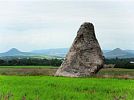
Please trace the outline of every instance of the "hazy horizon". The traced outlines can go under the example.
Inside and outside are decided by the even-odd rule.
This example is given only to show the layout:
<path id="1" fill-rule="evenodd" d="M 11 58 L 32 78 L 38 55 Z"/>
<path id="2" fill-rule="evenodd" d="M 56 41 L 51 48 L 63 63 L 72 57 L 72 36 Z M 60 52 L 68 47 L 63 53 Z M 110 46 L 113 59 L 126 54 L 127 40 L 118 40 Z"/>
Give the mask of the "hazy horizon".
<path id="1" fill-rule="evenodd" d="M 103 50 L 111 50 L 117 48 L 125 49 L 134 50 L 134 43 L 133 39 L 134 35 L 134 27 L 133 29 L 134 23 L 134 1 L 130 0 L 124 1 L 126 0 L 112 0 L 108 1 L 104 0 L 101 1 L 97 0 L 84 0 L 86 1 L 78 0 L 80 1 L 72 0 L 68 0 L 70 1 L 64 0 L 60 1 L 56 0 L 0 0 L 0 43 L 1 47 L 0 48 L 0 52 L 6 51 L 12 48 L 16 48 L 23 51 L 27 51 L 44 49 L 59 48 L 70 48 L 71 45 L 81 24 L 86 21 L 94 24 L 95 28 L 96 35 L 100 45 Z"/>
<path id="2" fill-rule="evenodd" d="M 7 52 L 13 49 L 16 49 L 22 52 L 33 52 L 37 50 L 37 51 L 40 50 L 48 50 L 51 49 L 49 50 L 60 49 L 71 49 L 69 48 L 46 48 L 42 49 L 44 48 L 40 49 L 35 49 L 27 51 L 24 51 L 20 49 L 16 48 L 11 48 L 5 51 L 1 52 L 0 53 L 2 53 Z M 134 48 L 133 50 L 131 49 L 126 49 L 118 48 L 114 48 L 112 49 L 101 49 L 104 51 L 111 51 L 117 49 L 126 50 L 130 50 L 134 51 Z"/>

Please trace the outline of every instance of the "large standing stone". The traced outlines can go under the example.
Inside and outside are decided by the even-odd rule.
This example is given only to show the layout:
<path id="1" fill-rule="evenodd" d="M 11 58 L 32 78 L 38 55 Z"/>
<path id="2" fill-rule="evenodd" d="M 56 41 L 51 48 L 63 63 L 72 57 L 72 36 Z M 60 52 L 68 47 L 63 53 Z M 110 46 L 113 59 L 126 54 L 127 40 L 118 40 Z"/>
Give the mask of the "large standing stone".
<path id="1" fill-rule="evenodd" d="M 55 75 L 58 76 L 78 77 L 91 76 L 98 72 L 103 66 L 104 61 L 103 59 L 103 55 L 100 47 L 95 35 L 94 27 L 92 23 L 86 22 L 85 23 L 81 25 L 80 29 L 78 30 L 77 35 L 66 57 L 60 68 L 58 69 Z"/>

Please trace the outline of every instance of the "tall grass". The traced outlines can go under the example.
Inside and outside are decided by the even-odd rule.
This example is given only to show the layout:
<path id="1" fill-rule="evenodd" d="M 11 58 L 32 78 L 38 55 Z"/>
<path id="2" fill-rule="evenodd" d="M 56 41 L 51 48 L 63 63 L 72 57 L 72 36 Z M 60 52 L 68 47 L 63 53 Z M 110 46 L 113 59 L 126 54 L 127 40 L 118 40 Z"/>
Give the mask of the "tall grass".
<path id="1" fill-rule="evenodd" d="M 0 76 L 0 100 L 133 100 L 134 98 L 134 80 L 113 79 L 89 78 L 66 78 L 62 77 L 42 76 Z"/>

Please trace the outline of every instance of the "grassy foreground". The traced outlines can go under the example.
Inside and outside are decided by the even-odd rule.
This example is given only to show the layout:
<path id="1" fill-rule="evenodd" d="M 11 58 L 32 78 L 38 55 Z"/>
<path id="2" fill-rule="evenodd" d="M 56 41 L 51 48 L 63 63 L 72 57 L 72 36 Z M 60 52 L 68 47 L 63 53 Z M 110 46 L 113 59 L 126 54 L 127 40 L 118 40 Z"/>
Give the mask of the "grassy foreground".
<path id="1" fill-rule="evenodd" d="M 134 100 L 134 94 L 133 96 L 134 90 L 134 80 L 114 79 L 110 79 L 104 78 L 106 79 L 98 78 L 67 78 L 61 77 L 43 76 L 0 76 L 0 100 Z"/>

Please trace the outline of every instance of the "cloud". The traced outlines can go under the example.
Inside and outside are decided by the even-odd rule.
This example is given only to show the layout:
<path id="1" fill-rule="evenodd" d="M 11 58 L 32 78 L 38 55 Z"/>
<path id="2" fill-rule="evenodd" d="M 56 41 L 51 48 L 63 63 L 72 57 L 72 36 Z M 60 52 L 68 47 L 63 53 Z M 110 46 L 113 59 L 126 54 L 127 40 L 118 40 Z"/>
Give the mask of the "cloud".
<path id="1" fill-rule="evenodd" d="M 112 49 L 116 47 L 120 47 L 126 49 L 134 49 L 132 46 L 134 44 L 133 40 L 134 34 L 134 28 L 133 30 L 134 22 L 134 5 L 133 1 L 129 0 L 130 1 L 122 0 L 112 0 L 108 1 L 104 0 L 100 1 L 101 0 L 87 0 L 83 1 L 81 0 L 77 1 L 73 0 L 68 1 L 56 0 L 50 0 L 52 1 L 44 0 L 1 0 L 0 3 L 0 45 L 2 45 L 2 47 L 0 47 L 0 51 L 4 51 L 12 47 L 16 47 L 21 49 L 23 50 L 42 49 L 47 48 L 70 47 L 71 44 L 76 35 L 76 33 L 80 25 L 85 21 L 89 21 L 93 23 L 94 24 L 97 37 L 103 49 Z"/>

